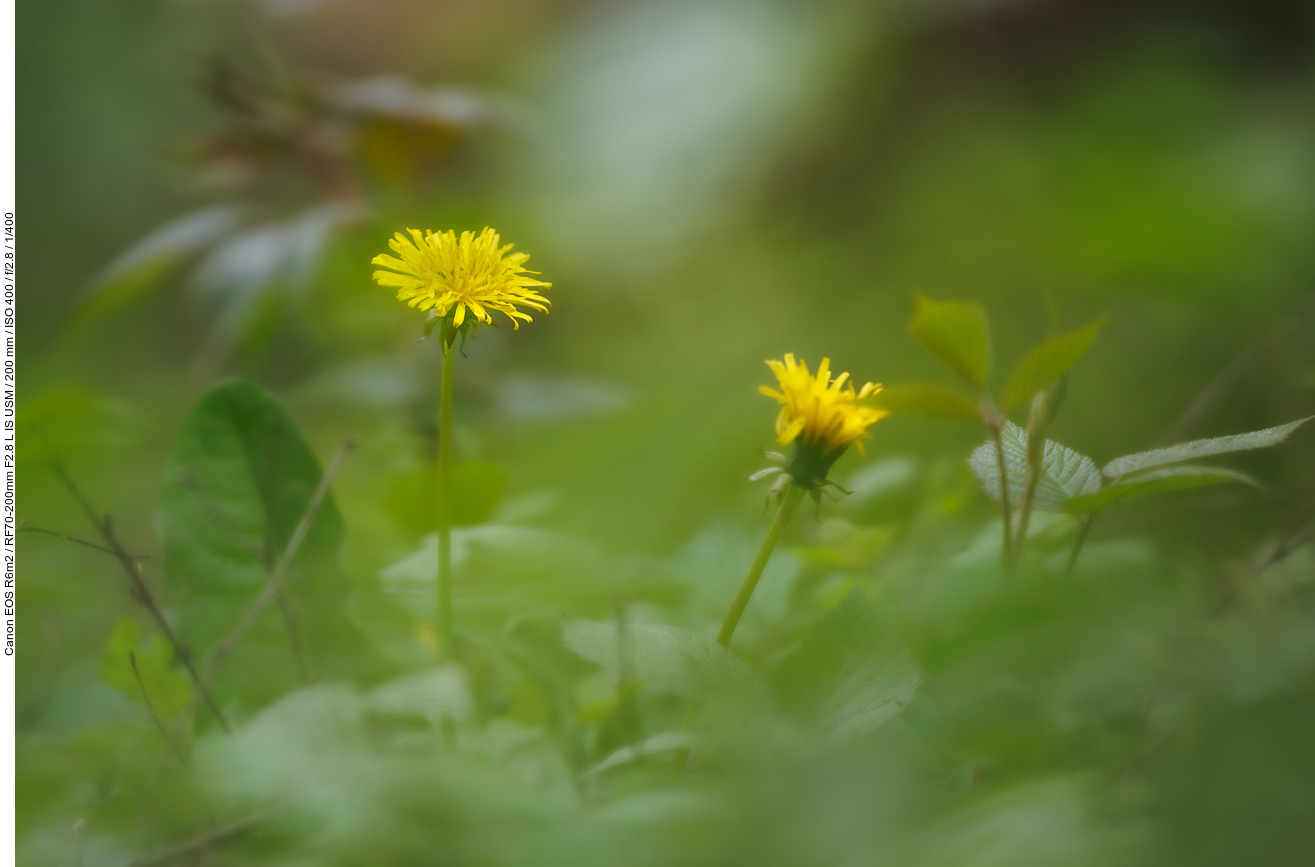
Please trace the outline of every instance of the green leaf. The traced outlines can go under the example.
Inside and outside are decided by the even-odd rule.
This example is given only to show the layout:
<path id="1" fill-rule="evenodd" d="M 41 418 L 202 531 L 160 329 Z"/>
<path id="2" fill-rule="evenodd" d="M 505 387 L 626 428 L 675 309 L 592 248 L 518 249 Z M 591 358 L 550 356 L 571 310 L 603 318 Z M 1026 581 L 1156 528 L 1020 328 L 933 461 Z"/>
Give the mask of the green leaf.
<path id="1" fill-rule="evenodd" d="M 1112 503 L 1131 498 L 1167 491 L 1237 482 L 1258 486 L 1258 482 L 1248 475 L 1227 469 L 1199 466 L 1180 466 L 1152 470 L 1126 477 L 1098 492 L 1077 497 L 1064 503 L 1064 511 L 1078 515 L 1092 514 Z"/>
<path id="2" fill-rule="evenodd" d="M 174 720 L 187 708 L 193 685 L 186 676 L 172 668 L 173 648 L 162 635 L 152 635 L 149 644 L 143 645 L 140 640 L 140 627 L 134 620 L 124 619 L 117 624 L 102 653 L 99 665 L 99 676 L 102 681 L 115 687 L 132 700 L 148 706 L 162 720 Z"/>
<path id="3" fill-rule="evenodd" d="M 1151 468 L 1214 455 L 1268 447 L 1281 443 L 1294 431 L 1312 417 L 1307 417 L 1286 424 L 1258 431 L 1228 436 L 1191 441 L 1168 447 L 1124 456 L 1110 461 L 1103 469 L 1104 475 L 1113 479 Z"/>
<path id="4" fill-rule="evenodd" d="M 1049 339 L 1030 350 L 1011 372 L 1004 389 L 1002 403 L 1004 411 L 1008 412 L 1040 391 L 1050 386 L 1072 367 L 1074 363 L 1086 353 L 1096 338 L 1105 321 L 1103 315 L 1083 328 Z"/>
<path id="5" fill-rule="evenodd" d="M 1047 440 L 1042 460 L 1042 476 L 1035 491 L 1034 510 L 1061 512 L 1070 498 L 1097 493 L 1101 486 L 1100 472 L 1091 459 L 1055 442 Z M 1027 458 L 1027 431 L 1012 422 L 1006 422 L 1001 433 L 1011 505 L 1020 507 L 1030 471 Z M 999 501 L 1001 493 L 999 467 L 994 440 L 988 440 L 972 452 L 968 462 L 990 496 Z"/>
<path id="6" fill-rule="evenodd" d="M 320 463 L 276 397 L 248 382 L 236 378 L 223 381 L 206 393 L 188 415 L 170 457 L 158 505 L 158 523 L 166 550 L 166 573 L 179 606 L 178 627 L 184 639 L 204 652 L 238 623 L 261 590 L 309 505 L 321 477 Z M 287 605 L 272 606 L 221 673 L 230 688 L 266 701 L 297 679 L 297 650 L 280 608 L 294 615 L 300 646 L 313 662 L 310 669 L 335 668 L 334 659 L 355 667 L 354 642 L 359 638 L 342 611 L 352 585 L 335 564 L 343 536 L 342 522 L 331 496 L 324 500 L 303 541 L 285 585 Z"/>
<path id="7" fill-rule="evenodd" d="M 753 674 L 745 665 L 710 638 L 699 636 L 677 627 L 658 624 L 628 624 L 620 630 L 615 622 L 572 620 L 565 624 L 562 634 L 563 642 L 578 655 L 602 667 L 615 677 L 620 673 L 621 659 L 626 658 L 629 675 L 636 678 L 648 689 L 695 697 L 704 697 L 734 684 L 754 680 Z"/>
<path id="8" fill-rule="evenodd" d="M 909 326 L 910 332 L 957 375 L 979 390 L 985 388 L 990 369 L 990 341 L 987 317 L 982 307 L 977 303 L 950 301 L 942 302 L 934 301 L 919 293 L 916 297 L 917 308 Z"/>
<path id="9" fill-rule="evenodd" d="M 555 608 L 525 598 L 501 597 L 485 599 L 457 599 L 454 604 L 454 627 L 464 642 L 481 646 L 505 661 L 538 686 L 550 700 L 569 701 L 573 687 L 580 679 L 597 670 L 596 665 L 581 658 L 563 643 L 561 613 Z"/>
<path id="10" fill-rule="evenodd" d="M 833 747 L 871 731 L 895 715 L 913 699 L 920 683 L 920 672 L 901 643 L 891 636 L 889 626 L 882 621 L 857 587 L 836 608 L 826 614 L 778 670 L 772 681 L 781 707 L 814 730 L 826 746 Z"/>
<path id="11" fill-rule="evenodd" d="M 981 422 L 981 410 L 978 401 L 953 388 L 934 383 L 914 383 L 884 388 L 873 400 L 874 405 L 895 414 L 951 418 Z"/>

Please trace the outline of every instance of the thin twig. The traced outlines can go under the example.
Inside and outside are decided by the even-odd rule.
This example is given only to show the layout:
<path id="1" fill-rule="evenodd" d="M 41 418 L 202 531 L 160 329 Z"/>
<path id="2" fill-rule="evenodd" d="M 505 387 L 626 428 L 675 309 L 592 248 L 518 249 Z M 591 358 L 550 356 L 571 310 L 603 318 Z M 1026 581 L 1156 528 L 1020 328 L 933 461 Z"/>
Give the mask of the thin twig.
<path id="1" fill-rule="evenodd" d="M 178 748 L 173 738 L 160 719 L 153 706 L 138 667 L 134 651 L 129 650 L 129 657 L 130 664 L 141 692 L 146 709 L 164 737 L 171 750 L 182 766 L 187 768 L 187 760 Z"/>
<path id="2" fill-rule="evenodd" d="M 270 811 L 264 811 L 244 818 L 230 824 L 202 834 L 152 855 L 130 862 L 129 867 L 159 867 L 177 860 L 192 853 L 241 834 L 251 829 L 268 816 Z"/>
<path id="3" fill-rule="evenodd" d="M 182 487 L 192 493 L 208 518 L 218 527 L 226 532 L 234 544 L 262 563 L 266 570 L 270 570 L 273 566 L 270 548 L 270 527 L 266 528 L 263 550 L 257 550 L 249 546 L 243 538 L 243 533 L 222 515 L 211 500 L 199 486 L 194 475 L 190 472 L 180 474 L 178 481 Z M 280 594 L 278 601 L 285 626 L 288 632 L 291 646 L 300 681 L 304 686 L 310 682 L 310 668 L 304 655 L 294 614 L 289 605 L 285 595 Z M 267 514 L 273 514 L 274 506 L 267 498 L 264 507 Z"/>
<path id="4" fill-rule="evenodd" d="M 145 607 L 174 650 L 175 656 L 180 659 L 218 723 L 225 732 L 231 731 L 225 716 L 197 671 L 187 647 L 179 640 L 155 599 L 144 579 L 141 564 L 142 557 L 131 554 L 125 549 L 115 533 L 111 515 L 100 516 L 77 486 L 60 460 L 52 459 L 51 464 L 64 485 L 79 504 L 90 522 L 100 534 L 105 545 L 104 549 L 120 562 L 130 581 L 130 593 L 136 602 Z"/>
<path id="5" fill-rule="evenodd" d="M 284 577 L 289 570 L 314 519 L 329 491 L 333 479 L 341 468 L 348 454 L 358 443 L 350 439 L 345 442 L 324 472 L 303 516 L 294 531 L 260 595 L 230 634 L 218 643 L 212 651 L 206 666 L 206 682 L 211 683 L 219 666 L 232 650 L 247 634 L 265 611 L 278 597 L 283 587 Z"/>
<path id="6" fill-rule="evenodd" d="M 33 532 L 51 536 L 105 553 L 118 559 L 118 555 L 114 550 L 92 542 L 60 533 L 52 530 L 29 526 L 22 524 L 17 528 L 17 532 Z M 136 555 L 138 559 L 149 559 L 147 555 Z"/>

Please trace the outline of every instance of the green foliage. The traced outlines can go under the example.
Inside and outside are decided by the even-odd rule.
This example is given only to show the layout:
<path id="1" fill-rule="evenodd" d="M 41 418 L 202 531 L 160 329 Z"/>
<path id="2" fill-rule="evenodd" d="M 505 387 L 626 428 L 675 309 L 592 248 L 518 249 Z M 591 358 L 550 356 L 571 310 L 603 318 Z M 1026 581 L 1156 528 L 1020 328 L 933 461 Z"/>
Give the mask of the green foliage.
<path id="1" fill-rule="evenodd" d="M 190 413 L 171 454 L 159 506 L 159 523 L 168 551 L 167 570 L 171 580 L 191 593 L 221 598 L 246 597 L 260 589 L 305 513 L 320 479 L 320 465 L 290 417 L 272 394 L 240 379 L 228 379 L 210 390 Z M 331 498 L 318 511 L 297 557 L 302 564 L 335 558 L 342 541 L 342 521 Z"/>
<path id="2" fill-rule="evenodd" d="M 1308 29 L 1237 4 L 1223 17 L 1128 3 L 1093 31 L 1074 4 L 653 3 L 567 4 L 413 4 L 366 40 L 335 30 L 338 8 L 264 18 L 301 4 L 27 3 L 19 157 L 27 200 L 20 268 L 25 292 L 18 376 L 17 863 L 39 867 L 145 864 L 514 867 L 902 865 L 936 867 L 1305 864 L 1315 846 L 1315 550 L 1306 513 L 1312 475 L 1306 427 L 1253 464 L 1266 489 L 1139 501 L 1135 512 L 1089 519 L 1123 497 L 1248 479 L 1212 466 L 1231 437 L 1098 465 L 1047 436 L 1106 457 L 1182 418 L 1194 431 L 1243 430 L 1313 412 L 1315 325 L 1302 275 L 1315 271 L 1313 147 Z M 398 228 L 477 229 L 490 222 L 557 285 L 553 313 L 520 330 L 479 328 L 460 346 L 455 377 L 455 655 L 438 658 L 433 521 L 437 340 L 420 341 L 422 316 L 371 284 L 369 261 Z M 944 363 L 955 378 L 893 387 L 870 401 L 895 413 L 836 466 L 850 495 L 797 510 L 726 651 L 712 640 L 770 522 L 763 485 L 743 482 L 772 436 L 762 357 L 831 357 L 861 380 L 914 381 Z M 212 689 L 233 731 L 219 731 L 172 647 L 161 643 L 118 561 L 98 549 L 103 514 L 200 670 L 248 611 L 302 515 L 333 447 L 358 438 L 277 599 L 219 668 Z M 1043 420 L 1036 509 L 1021 532 L 1027 435 L 1003 416 L 1064 390 Z M 105 259 L 177 207 L 179 190 L 205 201 L 110 265 Z M 433 75 L 435 56 L 454 79 L 505 83 L 505 96 L 409 83 Z M 939 417 L 1002 427 L 1009 490 L 980 434 Z M 332 70 L 378 68 L 379 78 L 321 77 L 279 53 L 288 44 Z M 938 361 L 919 357 L 904 317 L 912 284 L 963 302 L 918 301 L 912 331 Z M 1010 548 L 975 475 L 1015 510 Z M 1089 352 L 1104 309 L 1120 322 L 1117 351 Z M 991 52 L 945 50 L 986 26 L 997 36 Z M 96 528 L 48 463 L 57 459 L 92 505 Z M 199 94 L 189 57 L 220 58 Z M 272 391 L 230 381 L 206 395 L 211 379 L 237 370 Z M 1045 322 L 1087 325 L 1037 345 Z M 525 139 L 527 116 L 551 146 Z M 91 282 L 77 318 L 68 300 Z M 144 694 L 171 736 L 150 724 Z"/>
<path id="3" fill-rule="evenodd" d="M 1043 475 L 1037 487 L 1034 507 L 1039 511 L 1066 512 L 1076 515 L 1090 515 L 1113 503 L 1156 493 L 1235 482 L 1258 486 L 1258 482 L 1246 474 L 1226 469 L 1193 465 L 1170 467 L 1164 465 L 1209 455 L 1266 447 L 1280 443 L 1307 419 L 1253 433 L 1201 440 L 1115 459 L 1100 472 L 1089 458 L 1047 439 L 1042 465 Z M 1027 457 L 1027 431 L 1008 421 L 1000 431 L 1011 503 L 1019 507 L 1030 472 Z M 994 441 L 989 440 L 973 450 L 968 463 L 992 499 L 1000 500 L 1001 492 L 999 466 Z M 1113 480 L 1102 487 L 1102 473 Z"/>
<path id="4" fill-rule="evenodd" d="M 825 747 L 834 747 L 869 733 L 902 710 L 912 700 L 920 684 L 920 673 L 905 648 L 890 635 L 890 624 L 883 623 L 857 587 L 838 606 L 823 617 L 776 672 L 772 682 L 783 707 L 815 731 Z"/>
<path id="5" fill-rule="evenodd" d="M 158 505 L 158 524 L 167 550 L 166 572 L 180 605 L 177 627 L 185 640 L 206 650 L 232 631 L 258 597 L 310 505 L 321 476 L 320 465 L 290 416 L 273 395 L 241 379 L 228 379 L 209 390 L 191 411 L 173 447 Z M 319 508 L 299 549 L 279 604 L 259 622 L 258 640 L 244 642 L 220 682 L 224 690 L 258 703 L 267 701 L 291 683 L 324 665 L 331 670 L 351 662 L 356 649 L 342 612 L 350 586 L 335 564 L 343 539 L 343 523 L 331 496 Z M 259 677 L 240 673 L 245 665 L 259 670 Z"/>
<path id="6" fill-rule="evenodd" d="M 1111 460 L 1102 470 L 1105 476 L 1115 479 L 1145 470 L 1208 456 L 1269 447 L 1283 442 L 1290 434 L 1307 421 L 1308 417 L 1282 425 L 1248 433 L 1197 440 L 1160 449 L 1129 455 Z"/>
<path id="7" fill-rule="evenodd" d="M 1093 514 L 1108 505 L 1127 499 L 1163 492 L 1235 482 L 1258 486 L 1258 482 L 1246 474 L 1222 468 L 1189 465 L 1148 470 L 1120 477 L 1117 481 L 1094 493 L 1074 497 L 1062 504 L 1063 510 L 1076 515 Z"/>
<path id="8" fill-rule="evenodd" d="M 563 630 L 563 638 L 567 646 L 578 655 L 600 666 L 615 678 L 620 675 L 623 659 L 630 675 L 650 689 L 690 697 L 707 698 L 715 689 L 726 689 L 739 682 L 753 682 L 753 673 L 709 636 L 699 636 L 677 627 L 659 624 L 628 624 L 620 628 L 614 623 L 577 620 L 568 622 Z"/>
<path id="9" fill-rule="evenodd" d="M 1082 328 L 1047 340 L 1030 350 L 1018 363 L 1011 372 L 1005 385 L 1001 400 L 1002 409 L 1007 413 L 1034 395 L 1052 385 L 1072 367 L 1090 348 L 1104 323 L 1106 317 L 1102 317 Z"/>
<path id="10" fill-rule="evenodd" d="M 914 315 L 909 324 L 909 331 L 930 351 L 965 382 L 979 390 L 986 389 L 990 368 L 991 349 L 989 329 L 985 312 L 979 303 L 952 301 L 937 302 L 918 293 Z"/>
<path id="11" fill-rule="evenodd" d="M 192 685 L 187 676 L 172 667 L 173 649 L 164 636 L 152 635 L 148 644 L 141 643 L 140 628 L 136 621 L 125 619 L 120 621 L 107 641 L 101 656 L 99 666 L 100 679 L 116 688 L 133 701 L 146 705 L 157 717 L 166 722 L 177 719 L 187 707 L 192 693 Z"/>
<path id="12" fill-rule="evenodd" d="M 1099 470 L 1090 459 L 1060 444 L 1047 440 L 1042 460 L 1042 477 L 1037 485 L 1034 508 L 1041 511 L 1063 511 L 1067 502 L 1076 497 L 1093 494 L 1100 489 L 1101 479 Z M 1001 435 L 1010 502 L 1020 507 L 1030 471 L 1027 456 L 1027 431 L 1011 422 L 1006 422 L 1001 431 Z M 999 465 L 994 440 L 988 440 L 973 451 L 968 462 L 989 495 L 996 500 L 1002 498 Z"/>

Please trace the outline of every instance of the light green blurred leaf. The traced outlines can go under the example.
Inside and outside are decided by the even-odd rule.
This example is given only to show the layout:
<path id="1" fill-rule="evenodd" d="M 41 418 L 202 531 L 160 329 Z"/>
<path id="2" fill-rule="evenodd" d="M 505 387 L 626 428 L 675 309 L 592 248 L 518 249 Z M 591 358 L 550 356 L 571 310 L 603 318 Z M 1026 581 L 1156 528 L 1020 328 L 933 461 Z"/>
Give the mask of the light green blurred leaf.
<path id="1" fill-rule="evenodd" d="M 891 386 L 883 389 L 872 401 L 874 405 L 889 410 L 892 414 L 952 418 L 981 422 L 981 409 L 978 401 L 953 388 L 935 383 L 913 383 Z"/>
<path id="2" fill-rule="evenodd" d="M 1029 351 L 1014 368 L 1006 383 L 1002 398 L 1002 407 L 1006 413 L 1057 381 L 1092 345 L 1105 321 L 1103 315 L 1083 328 L 1049 339 Z"/>
<path id="3" fill-rule="evenodd" d="M 378 714 L 391 717 L 419 717 L 436 726 L 445 719 L 464 720 L 470 716 L 473 704 L 464 672 L 459 666 L 452 664 L 427 670 L 382 684 L 374 689 L 365 699 L 369 709 Z"/>
<path id="4" fill-rule="evenodd" d="M 916 309 L 908 330 L 957 375 L 976 389 L 985 389 L 989 374 L 991 349 L 988 322 L 984 309 L 975 302 L 934 301 L 919 293 L 916 297 Z"/>
<path id="5" fill-rule="evenodd" d="M 1097 493 L 1101 486 L 1100 472 L 1091 459 L 1055 442 L 1047 440 L 1042 461 L 1042 476 L 1035 491 L 1034 508 L 1041 511 L 1064 511 L 1066 502 L 1075 497 Z M 1011 505 L 1020 506 L 1030 471 L 1027 459 L 1027 433 L 1022 427 L 1007 421 L 1001 431 L 1001 435 Z M 972 452 L 968 462 L 990 496 L 999 501 L 1001 494 L 999 466 L 994 441 L 988 440 Z"/>
<path id="6" fill-rule="evenodd" d="M 1161 492 L 1235 482 L 1259 486 L 1255 479 L 1243 473 L 1220 468 L 1189 465 L 1156 469 L 1123 478 L 1098 492 L 1076 497 L 1063 504 L 1064 511 L 1078 515 L 1091 514 L 1115 502 Z"/>
<path id="7" fill-rule="evenodd" d="M 826 614 L 776 672 L 773 682 L 780 704 L 815 730 L 824 746 L 834 747 L 870 732 L 901 711 L 913 699 L 922 678 L 905 647 L 891 635 L 889 625 L 883 622 L 857 587 L 836 608 Z"/>
<path id="8" fill-rule="evenodd" d="M 454 605 L 454 627 L 463 640 L 480 643 L 538 685 L 550 699 L 567 700 L 575 683 L 596 670 L 596 665 L 577 656 L 563 643 L 561 614 L 554 608 L 529 599 L 501 597 L 482 599 L 457 599 Z"/>
<path id="9" fill-rule="evenodd" d="M 1309 416 L 1286 424 L 1258 431 L 1234 435 L 1191 441 L 1168 447 L 1124 456 L 1110 461 L 1102 470 L 1105 476 L 1115 478 L 1152 468 L 1213 455 L 1263 448 L 1281 443 L 1294 431 L 1312 417 Z"/>
<path id="10" fill-rule="evenodd" d="M 670 731 L 653 735 L 639 744 L 623 747 L 613 752 L 583 774 L 587 777 L 603 771 L 649 757 L 670 753 L 678 749 L 688 749 L 693 743 L 693 738 L 689 732 L 679 731 Z"/>
<path id="11" fill-rule="evenodd" d="M 712 640 L 673 626 L 658 624 L 628 624 L 619 630 L 616 622 L 573 620 L 567 622 L 562 633 L 564 643 L 578 655 L 601 666 L 614 676 L 619 675 L 622 655 L 627 661 L 629 676 L 637 678 L 647 689 L 690 696 L 702 696 L 718 689 L 756 678 L 744 664 Z"/>
<path id="12" fill-rule="evenodd" d="M 237 227 L 241 214 L 240 209 L 232 205 L 218 205 L 199 210 L 175 219 L 148 235 L 126 251 L 101 274 L 89 294 L 84 298 L 81 316 L 94 317 L 131 303 L 156 286 L 162 278 L 185 259 L 217 241 Z"/>
<path id="13" fill-rule="evenodd" d="M 100 679 L 118 689 L 131 699 L 148 706 L 163 721 L 176 719 L 187 707 L 193 686 L 187 676 L 172 668 L 173 648 L 162 635 L 152 635 L 149 644 L 142 645 L 139 625 L 134 620 L 124 619 L 119 622 L 105 645 L 99 664 Z"/>

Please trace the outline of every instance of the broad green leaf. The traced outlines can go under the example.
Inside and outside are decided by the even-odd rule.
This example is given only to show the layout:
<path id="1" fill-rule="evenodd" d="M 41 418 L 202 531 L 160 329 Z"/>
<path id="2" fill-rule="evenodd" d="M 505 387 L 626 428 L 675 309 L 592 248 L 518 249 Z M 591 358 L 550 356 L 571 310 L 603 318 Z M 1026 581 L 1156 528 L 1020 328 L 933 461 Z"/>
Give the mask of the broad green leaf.
<path id="1" fill-rule="evenodd" d="M 132 700 L 148 706 L 163 721 L 176 719 L 187 707 L 192 691 L 192 684 L 186 675 L 172 668 L 173 648 L 162 635 L 152 635 L 149 644 L 142 645 L 139 624 L 128 618 L 119 622 L 107 642 L 100 658 L 99 675 L 101 680 L 117 688 Z"/>
<path id="2" fill-rule="evenodd" d="M 978 401 L 953 388 L 934 383 L 914 383 L 884 388 L 872 401 L 877 406 L 896 414 L 952 418 L 981 422 L 981 409 Z"/>
<path id="3" fill-rule="evenodd" d="M 908 326 L 911 333 L 956 374 L 977 389 L 985 389 L 990 367 L 990 341 L 987 317 L 982 307 L 977 303 L 950 301 L 942 302 L 934 301 L 919 293 L 916 300 L 917 305 L 914 316 Z"/>
<path id="4" fill-rule="evenodd" d="M 320 464 L 275 396 L 236 377 L 214 386 L 190 412 L 169 460 L 159 506 L 159 522 L 168 553 L 167 569 L 170 579 L 190 592 L 223 597 L 244 597 L 260 589 L 305 512 L 321 476 Z M 324 501 L 302 545 L 299 561 L 336 556 L 342 540 L 342 523 L 331 496 Z"/>
<path id="5" fill-rule="evenodd" d="M 1248 475 L 1227 469 L 1199 466 L 1178 466 L 1152 470 L 1123 478 L 1098 492 L 1075 497 L 1064 504 L 1064 511 L 1078 515 L 1093 514 L 1106 506 L 1118 501 L 1160 492 L 1235 482 L 1258 485 L 1256 481 Z"/>
<path id="6" fill-rule="evenodd" d="M 890 628 L 876 613 L 857 587 L 837 607 L 825 615 L 804 640 L 800 647 L 785 660 L 773 679 L 779 704 L 789 713 L 815 730 L 825 746 L 833 747 L 871 731 L 904 709 L 917 691 L 921 677 L 906 648 L 890 635 Z"/>
<path id="7" fill-rule="evenodd" d="M 166 573 L 179 604 L 178 625 L 181 635 L 202 655 L 237 624 L 261 590 L 308 507 L 321 476 L 320 464 L 275 396 L 241 379 L 228 379 L 209 390 L 187 417 L 167 464 L 165 482 L 159 498 L 157 522 L 166 548 Z M 300 645 L 311 662 L 310 669 L 333 668 L 328 653 L 350 666 L 358 663 L 351 656 L 356 634 L 342 611 L 352 585 L 335 565 L 343 534 L 341 518 L 331 496 L 324 500 L 304 539 L 287 580 L 286 606 L 272 606 L 240 649 L 248 658 L 233 657 L 221 673 L 229 687 L 266 700 L 298 678 L 297 654 L 281 608 L 293 615 Z"/>
<path id="8" fill-rule="evenodd" d="M 1294 431 L 1312 417 L 1307 417 L 1286 424 L 1254 432 L 1192 441 L 1160 449 L 1129 455 L 1112 460 L 1103 469 L 1104 476 L 1115 478 L 1152 468 L 1219 454 L 1263 448 L 1281 443 Z"/>
<path id="9" fill-rule="evenodd" d="M 1007 380 L 1002 397 L 1003 411 L 1008 412 L 1058 380 L 1092 345 L 1105 321 L 1103 316 L 1084 327 L 1047 340 L 1030 350 L 1015 367 Z"/>
<path id="10" fill-rule="evenodd" d="M 1096 493 L 1100 488 L 1100 471 L 1090 459 L 1060 444 L 1047 440 L 1042 461 L 1042 476 L 1035 491 L 1034 510 L 1063 512 L 1065 503 L 1074 497 Z M 1020 506 L 1030 472 L 1027 457 L 1027 431 L 1011 422 L 1006 422 L 1001 433 L 1011 505 Z M 990 496 L 998 501 L 1001 495 L 1000 472 L 994 441 L 988 440 L 972 452 L 968 462 Z"/>

